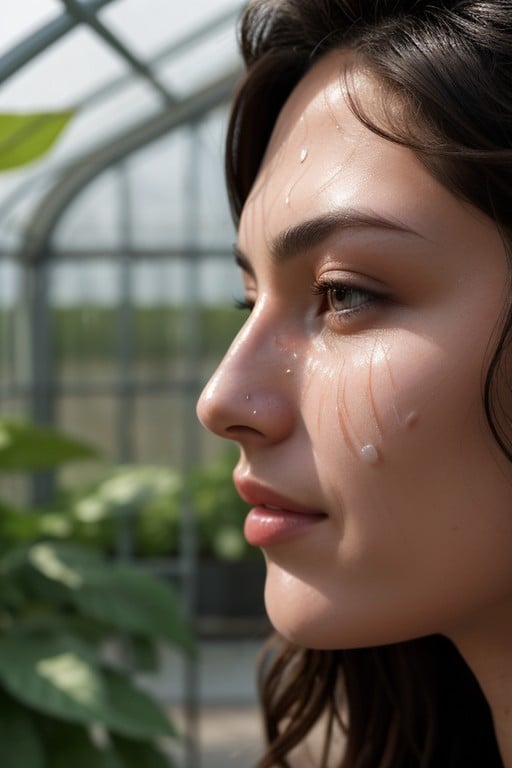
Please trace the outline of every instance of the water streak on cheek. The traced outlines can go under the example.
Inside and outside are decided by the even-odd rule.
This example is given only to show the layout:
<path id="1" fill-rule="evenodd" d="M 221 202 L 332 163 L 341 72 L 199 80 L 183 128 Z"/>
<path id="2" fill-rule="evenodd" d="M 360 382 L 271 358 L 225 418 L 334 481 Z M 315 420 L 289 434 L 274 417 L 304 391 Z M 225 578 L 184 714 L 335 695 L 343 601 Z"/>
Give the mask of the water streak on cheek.
<path id="1" fill-rule="evenodd" d="M 338 422 L 342 435 L 347 446 L 354 456 L 359 457 L 360 453 L 358 445 L 357 437 L 351 428 L 349 421 L 349 409 L 347 405 L 346 394 L 346 375 L 344 375 L 344 365 L 343 363 L 337 380 L 336 403 Z"/>
<path id="2" fill-rule="evenodd" d="M 384 350 L 384 357 L 387 373 L 392 395 L 391 400 L 391 406 L 398 426 L 402 428 L 405 423 L 405 418 L 402 416 L 398 407 L 398 391 L 394 377 L 391 369 L 389 353 Z"/>
<path id="3" fill-rule="evenodd" d="M 389 354 L 384 351 L 385 357 L 384 356 L 388 378 L 391 389 L 391 405 L 395 418 L 397 426 L 401 429 L 411 429 L 415 427 L 419 420 L 419 414 L 417 410 L 413 409 L 405 413 L 404 409 L 399 407 L 400 394 L 394 377 L 391 369 L 390 358 Z"/>
<path id="4" fill-rule="evenodd" d="M 368 371 L 368 385 L 369 400 L 371 407 L 375 427 L 380 439 L 382 440 L 382 429 L 381 422 L 379 418 L 375 394 L 374 387 L 375 369 L 375 365 L 378 364 L 378 360 L 383 352 L 380 342 L 376 340 L 370 356 Z M 373 452 L 366 452 L 366 456 L 372 455 L 376 450 L 375 448 Z M 378 352 L 377 348 L 379 345 L 381 348 Z"/>
<path id="5" fill-rule="evenodd" d="M 360 370 L 366 368 L 366 386 L 360 386 L 357 380 L 352 380 L 352 388 L 357 395 L 353 403 L 347 401 L 346 387 L 348 378 L 346 374 L 339 377 L 337 398 L 338 406 L 338 422 L 346 444 L 354 455 L 363 462 L 370 465 L 376 465 L 381 463 L 383 459 L 382 449 L 383 431 L 379 417 L 375 394 L 374 369 L 379 357 L 378 340 L 374 345 L 371 354 L 352 369 L 352 377 L 360 375 L 364 378 L 364 371 Z M 360 427 L 356 427 L 353 422 L 354 417 L 358 418 Z M 365 439 L 361 438 L 365 433 Z"/>

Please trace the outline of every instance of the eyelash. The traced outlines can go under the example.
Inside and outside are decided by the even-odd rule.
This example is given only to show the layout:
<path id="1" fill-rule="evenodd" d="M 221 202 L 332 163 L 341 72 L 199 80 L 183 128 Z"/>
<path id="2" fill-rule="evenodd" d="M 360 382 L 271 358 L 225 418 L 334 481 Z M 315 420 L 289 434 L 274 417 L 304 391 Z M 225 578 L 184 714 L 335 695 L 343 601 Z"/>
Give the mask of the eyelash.
<path id="1" fill-rule="evenodd" d="M 378 297 L 370 291 L 357 286 L 353 286 L 338 280 L 325 280 L 321 282 L 315 280 L 312 291 L 316 295 L 325 297 L 326 308 L 332 316 L 339 318 L 347 318 L 370 309 L 371 305 L 378 300 Z M 347 295 L 359 293 L 367 296 L 366 300 L 355 307 L 342 309 L 334 309 L 331 304 L 330 296 L 333 291 L 339 291 L 341 290 L 345 291 Z M 251 312 L 254 307 L 255 303 L 246 299 L 240 299 L 234 298 L 234 305 L 236 309 L 247 311 Z"/>
<path id="2" fill-rule="evenodd" d="M 246 299 L 242 299 L 234 298 L 233 302 L 235 309 L 245 311 L 251 311 L 254 307 L 254 302 L 250 301 Z"/>
<path id="3" fill-rule="evenodd" d="M 313 288 L 313 293 L 324 297 L 327 311 L 336 318 L 347 318 L 364 311 L 368 310 L 378 297 L 370 291 L 355 285 L 351 285 L 339 280 L 330 280 L 326 279 L 321 282 L 315 281 Z M 353 296 L 358 293 L 367 296 L 366 300 L 354 307 L 349 307 L 342 309 L 335 309 L 332 305 L 331 299 L 333 291 L 343 291 L 345 294 L 345 299 L 351 295 Z"/>

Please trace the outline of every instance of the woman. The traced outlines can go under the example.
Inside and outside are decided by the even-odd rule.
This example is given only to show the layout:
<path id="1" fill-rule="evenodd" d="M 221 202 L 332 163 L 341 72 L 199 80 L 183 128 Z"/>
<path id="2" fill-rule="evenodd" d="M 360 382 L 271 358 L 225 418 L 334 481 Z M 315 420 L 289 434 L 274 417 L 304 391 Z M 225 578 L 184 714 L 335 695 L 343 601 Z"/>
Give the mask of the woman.
<path id="1" fill-rule="evenodd" d="M 427 768 L 512 766 L 512 399 L 510 372 L 512 201 L 512 3 L 507 0 L 257 0 L 249 5 L 242 22 L 242 47 L 248 69 L 234 105 L 227 145 L 228 184 L 239 231 L 236 253 L 251 314 L 199 400 L 199 417 L 209 429 L 240 444 L 240 459 L 233 476 L 240 495 L 253 506 L 244 526 L 248 542 L 262 548 L 267 562 L 266 603 L 270 618 L 283 641 L 264 672 L 263 697 L 269 747 L 259 767 L 289 766 L 311 728 L 327 714 L 323 753 L 314 765 L 350 768 Z M 347 736 L 343 747 L 335 736 L 338 724 Z"/>

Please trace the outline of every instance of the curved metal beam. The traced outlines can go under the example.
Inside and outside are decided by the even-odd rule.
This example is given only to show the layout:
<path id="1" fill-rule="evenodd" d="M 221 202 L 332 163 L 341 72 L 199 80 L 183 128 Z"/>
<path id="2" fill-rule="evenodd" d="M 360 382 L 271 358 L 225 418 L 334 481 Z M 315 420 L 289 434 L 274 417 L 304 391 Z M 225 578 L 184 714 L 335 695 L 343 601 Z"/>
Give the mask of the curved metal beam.
<path id="1" fill-rule="evenodd" d="M 37 30 L 11 49 L 0 58 L 0 85 L 33 59 L 78 25 L 79 21 L 66 10 L 59 16 Z M 93 14 L 108 4 L 113 0 L 91 0 L 86 6 Z"/>
<path id="2" fill-rule="evenodd" d="M 211 21 L 159 50 L 149 62 L 149 66 L 153 68 L 165 61 L 169 60 L 196 45 L 209 35 L 228 23 L 232 23 L 240 11 L 240 7 L 234 7 L 216 17 Z M 42 170 L 36 169 L 30 177 L 22 181 L 16 188 L 0 201 L 0 224 L 14 207 L 39 180 L 50 174 L 60 173 L 68 167 L 69 161 L 59 161 L 54 163 L 50 161 Z M 133 76 L 129 74 L 123 74 L 92 91 L 74 105 L 77 110 L 85 110 L 115 93 L 133 81 Z M 113 1 L 111 0 L 99 0 L 103 4 Z M 96 4 L 98 0 L 91 4 Z"/>
<path id="3" fill-rule="evenodd" d="M 67 168 L 65 173 L 43 200 L 32 216 L 18 257 L 25 263 L 36 263 L 48 257 L 48 245 L 53 232 L 63 212 L 80 191 L 105 170 L 135 151 L 147 145 L 180 126 L 198 119 L 220 104 L 230 99 L 241 71 L 237 68 L 181 102 L 173 105 L 158 115 L 115 138 L 105 145 L 84 156 L 77 162 Z"/>
<path id="4" fill-rule="evenodd" d="M 163 100 L 164 104 L 175 104 L 176 100 L 159 81 L 155 76 L 150 68 L 136 56 L 135 56 L 131 50 L 98 19 L 96 14 L 87 6 L 74 0 L 62 0 L 70 14 L 79 22 L 84 23 L 90 27 L 105 43 L 127 62 L 134 72 L 146 80 L 157 92 Z"/>

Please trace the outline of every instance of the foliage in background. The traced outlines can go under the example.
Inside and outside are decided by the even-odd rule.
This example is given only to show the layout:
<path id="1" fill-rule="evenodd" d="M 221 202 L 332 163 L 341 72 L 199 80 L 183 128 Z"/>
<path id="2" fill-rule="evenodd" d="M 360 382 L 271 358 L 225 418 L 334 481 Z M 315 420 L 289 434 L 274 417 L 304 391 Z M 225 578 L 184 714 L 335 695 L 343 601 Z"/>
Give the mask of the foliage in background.
<path id="1" fill-rule="evenodd" d="M 120 526 L 128 525 L 136 558 L 179 555 L 180 546 L 180 511 L 185 491 L 186 478 L 174 468 L 143 466 L 120 466 L 99 481 L 80 489 L 61 493 L 58 503 L 39 518 L 46 531 L 52 530 L 62 538 L 69 538 L 94 547 L 106 553 L 115 553 Z M 258 557 L 257 551 L 248 545 L 243 534 L 243 523 L 249 507 L 239 497 L 233 485 L 231 476 L 236 459 L 234 451 L 228 451 L 210 466 L 194 468 L 188 480 L 188 487 L 196 519 L 199 553 L 200 557 L 231 561 Z"/>
<path id="2" fill-rule="evenodd" d="M 229 449 L 218 461 L 211 465 L 194 470 L 191 477 L 191 494 L 195 511 L 198 516 L 198 523 L 200 554 L 226 560 L 239 560 L 245 558 L 260 559 L 259 551 L 249 545 L 243 535 L 243 526 L 249 507 L 240 497 L 236 491 L 232 479 L 233 468 L 236 460 L 236 453 Z"/>
<path id="3" fill-rule="evenodd" d="M 69 363 L 114 359 L 117 341 L 116 307 L 84 306 L 80 307 L 61 307 L 53 308 L 52 320 L 53 324 L 52 335 L 55 340 L 57 360 Z M 137 359 L 164 363 L 185 356 L 187 337 L 184 327 L 185 317 L 182 307 L 163 305 L 134 308 L 133 314 L 133 341 L 134 353 Z M 201 307 L 199 311 L 201 331 L 201 355 L 219 358 L 223 355 L 230 340 L 235 336 L 241 325 L 243 317 L 239 309 L 231 306 Z"/>
<path id="4" fill-rule="evenodd" d="M 11 768 L 61 768 L 72 764 L 78 768 L 165 768 L 170 764 L 157 745 L 160 738 L 177 736 L 173 725 L 159 705 L 132 682 L 133 672 L 157 668 L 156 642 L 163 639 L 186 653 L 193 653 L 193 639 L 168 586 L 142 572 L 107 560 L 101 552 L 62 538 L 66 521 L 60 514 L 20 508 L 0 502 L 0 736 L 2 764 Z M 0 472 L 57 466 L 66 461 L 93 456 L 91 449 L 50 430 L 0 418 Z M 125 503 L 148 497 L 148 486 L 137 489 L 134 481 L 124 488 L 118 483 L 117 494 Z M 117 653 L 115 664 L 106 652 L 106 642 L 116 641 L 123 653 Z"/>
<path id="5" fill-rule="evenodd" d="M 59 137 L 74 115 L 73 109 L 57 112 L 43 112 L 26 114 L 10 113 L 0 114 L 0 171 L 10 170 L 25 165 L 38 159 L 47 153 Z"/>

